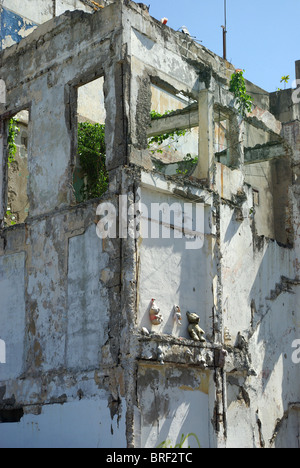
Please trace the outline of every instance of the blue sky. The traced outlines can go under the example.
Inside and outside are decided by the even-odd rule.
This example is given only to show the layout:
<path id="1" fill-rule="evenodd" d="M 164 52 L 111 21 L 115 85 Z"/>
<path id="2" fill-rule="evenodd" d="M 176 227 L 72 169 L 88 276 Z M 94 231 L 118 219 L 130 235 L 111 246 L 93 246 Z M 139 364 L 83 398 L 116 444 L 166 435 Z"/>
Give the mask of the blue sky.
<path id="1" fill-rule="evenodd" d="M 279 87 L 284 88 L 284 84 L 280 84 L 280 80 L 283 75 L 290 75 L 290 81 L 287 87 L 291 87 L 295 78 L 295 61 L 300 59 L 300 0 L 227 0 L 227 59 L 237 68 L 245 69 L 245 77 L 257 85 L 270 92 L 274 91 Z M 222 30 L 220 26 L 224 24 L 224 0 L 143 0 L 148 6 L 150 3 L 150 15 L 159 20 L 163 17 L 168 17 L 168 26 L 176 30 L 185 24 L 191 35 L 202 41 L 203 45 L 218 55 L 223 56 Z"/>

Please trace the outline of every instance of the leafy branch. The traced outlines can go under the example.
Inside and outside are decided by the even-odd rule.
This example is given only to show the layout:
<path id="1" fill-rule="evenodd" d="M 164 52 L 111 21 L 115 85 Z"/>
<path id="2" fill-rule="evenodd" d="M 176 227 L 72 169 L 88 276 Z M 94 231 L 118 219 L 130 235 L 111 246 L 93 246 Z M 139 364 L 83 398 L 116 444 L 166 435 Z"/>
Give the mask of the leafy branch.
<path id="1" fill-rule="evenodd" d="M 282 76 L 280 82 L 280 83 L 284 83 L 284 89 L 286 89 L 286 85 L 290 79 L 290 75 L 285 75 L 287 76 Z M 282 91 L 282 88 L 277 88 L 277 91 Z"/>
<path id="2" fill-rule="evenodd" d="M 191 154 L 188 153 L 183 159 L 183 160 L 178 163 L 178 168 L 176 169 L 176 173 L 180 175 L 186 175 L 196 166 L 198 162 L 198 158 L 197 156 L 193 158 L 191 155 Z"/>
<path id="3" fill-rule="evenodd" d="M 8 168 L 14 162 L 17 150 L 16 141 L 16 137 L 18 134 L 20 130 L 18 126 L 18 122 L 19 121 L 14 118 L 13 118 L 9 120 L 8 137 L 8 142 L 7 140 L 8 146 Z"/>
<path id="4" fill-rule="evenodd" d="M 15 225 L 16 223 L 16 217 L 9 207 L 7 207 L 6 213 L 5 217 L 6 225 L 11 226 Z"/>
<path id="5" fill-rule="evenodd" d="M 8 136 L 7 140 L 8 150 L 8 157 L 7 164 L 9 168 L 14 161 L 17 153 L 16 138 L 21 129 L 18 126 L 18 120 L 14 118 L 11 118 L 8 123 Z M 12 212 L 10 207 L 7 207 L 5 217 L 5 226 L 12 226 L 16 224 L 16 215 Z"/>
<path id="6" fill-rule="evenodd" d="M 185 436 L 186 435 L 182 434 L 180 442 L 173 447 L 172 447 L 171 443 L 172 444 L 171 440 L 168 439 L 160 444 L 159 444 L 157 448 L 183 448 L 183 446 L 186 440 L 187 440 L 191 437 L 194 437 L 198 446 L 198 448 L 201 448 L 201 445 L 199 440 L 196 434 L 194 433 L 190 433 Z M 187 447 L 190 448 L 190 447 L 191 446 Z"/>
<path id="7" fill-rule="evenodd" d="M 81 169 L 85 182 L 81 190 L 81 195 L 83 200 L 87 200 L 101 197 L 106 191 L 108 187 L 108 175 L 106 167 L 105 127 L 106 126 L 98 123 L 94 124 L 88 122 L 84 122 L 78 124 L 78 152 Z"/>
<path id="8" fill-rule="evenodd" d="M 247 112 L 251 112 L 253 103 L 251 96 L 247 94 L 244 76 L 243 77 L 244 70 L 237 70 L 231 77 L 230 85 L 229 89 L 234 95 L 236 99 L 238 104 L 239 112 L 244 118 Z"/>

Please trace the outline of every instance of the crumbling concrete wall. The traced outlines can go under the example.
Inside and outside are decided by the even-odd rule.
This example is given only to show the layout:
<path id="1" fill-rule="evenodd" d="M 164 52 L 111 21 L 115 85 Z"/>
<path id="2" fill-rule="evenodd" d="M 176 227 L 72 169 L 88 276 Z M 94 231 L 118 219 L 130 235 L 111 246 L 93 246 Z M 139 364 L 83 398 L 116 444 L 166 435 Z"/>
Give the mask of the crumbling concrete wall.
<path id="1" fill-rule="evenodd" d="M 140 409 L 140 419 L 137 423 L 137 430 L 140 425 L 141 440 L 136 440 L 139 446 L 147 448 L 159 447 L 166 448 L 174 447 L 176 442 L 181 441 L 183 447 L 200 448 L 208 448 L 212 445 L 211 436 L 214 440 L 214 433 L 211 421 L 212 413 L 209 399 L 210 389 L 213 384 L 210 382 L 211 374 L 196 368 L 188 368 L 179 366 L 157 365 L 146 364 L 139 366 L 138 381 L 138 394 Z"/>
<path id="2" fill-rule="evenodd" d="M 29 173 L 28 186 L 30 205 L 26 224 L 19 224 L 1 232 L 1 338 L 6 343 L 7 361 L 1 368 L 1 446 L 48 446 L 60 444 L 53 439 L 60 433 L 61 444 L 72 446 L 126 446 L 126 406 L 123 374 L 117 369 L 118 337 L 116 328 L 120 320 L 109 312 L 119 309 L 120 267 L 120 248 L 111 241 L 102 242 L 97 236 L 95 223 L 97 203 L 92 202 L 80 207 L 71 208 L 72 194 L 72 132 L 75 127 L 76 100 L 71 101 L 76 85 L 94 78 L 95 73 L 110 74 L 110 55 L 117 62 L 118 51 L 110 51 L 110 41 L 103 39 L 112 33 L 117 34 L 120 17 L 113 5 L 97 18 L 77 12 L 44 25 L 16 48 L 12 48 L 2 56 L 2 78 L 6 83 L 7 101 L 2 113 L 6 119 L 21 109 L 30 108 L 30 118 L 28 162 Z M 106 104 L 112 119 L 115 112 L 115 92 L 112 86 Z M 63 57 L 57 61 L 56 46 L 60 51 L 62 42 L 69 62 L 67 67 Z M 6 167 L 6 153 L 3 149 L 0 167 Z M 75 35 L 64 41 L 65 34 L 70 27 Z M 82 424 L 70 425 L 75 413 Z M 30 437 L 26 430 L 30 422 L 35 429 Z M 48 424 L 53 416 L 57 421 L 54 427 Z M 95 51 L 98 47 L 98 61 L 94 61 Z M 3 214 L 6 201 L 2 198 L 1 203 Z M 83 47 L 75 51 L 80 41 Z M 69 434 L 67 441 L 62 434 Z M 35 69 L 39 61 L 41 69 Z"/>
<path id="3" fill-rule="evenodd" d="M 0 230 L 0 339 L 6 341 L 6 364 L 0 364 L 0 446 L 19 446 L 168 447 L 176 445 L 210 447 L 268 447 L 297 445 L 299 394 L 299 366 L 292 361 L 292 345 L 298 334 L 299 266 L 299 205 L 298 182 L 299 129 L 296 121 L 282 126 L 269 111 L 269 99 L 256 97 L 254 111 L 245 121 L 239 116 L 228 83 L 235 68 L 200 45 L 151 18 L 146 8 L 126 0 L 109 5 L 92 15 L 74 11 L 40 26 L 28 37 L 0 54 L 1 78 L 5 83 L 7 99 L 1 106 L 0 217 L 3 221 L 7 196 L 7 119 L 22 109 L 30 109 L 28 164 L 29 213 L 25 223 Z M 102 77 L 104 83 L 106 158 L 110 184 L 104 198 L 75 205 L 72 182 L 77 146 L 78 87 Z M 176 96 L 180 92 L 194 103 L 189 109 L 191 129 L 199 127 L 199 159 L 192 173 L 175 173 L 172 177 L 154 167 L 147 140 L 150 134 L 151 84 Z M 283 157 L 288 159 L 293 184 L 280 186 L 285 195 L 284 238 L 276 239 L 273 216 L 262 224 L 253 207 L 253 190 L 245 176 L 245 158 L 252 162 Z M 176 214 L 166 223 L 152 213 L 153 202 L 169 208 L 176 203 L 182 217 L 186 204 L 193 209 L 191 218 L 195 226 L 198 205 L 203 216 L 200 235 L 175 222 Z M 234 150 L 224 165 L 214 155 L 215 120 L 220 122 L 220 112 L 228 122 Z M 117 236 L 100 238 L 95 226 L 111 206 L 117 214 Z M 187 311 L 198 314 L 206 341 L 193 341 L 188 331 Z M 186 110 L 157 121 L 166 130 L 186 126 Z M 148 304 L 155 297 L 164 321 L 156 326 L 151 323 Z M 146 228 L 156 223 L 172 237 L 145 236 Z M 125 208 L 133 236 L 123 232 L 121 207 Z M 174 320 L 174 305 L 181 307 L 182 325 Z M 249 129 L 250 154 L 240 138 Z M 262 236 L 266 231 L 275 232 L 274 239 Z M 28 423 L 34 428 L 29 434 Z"/>
<path id="4" fill-rule="evenodd" d="M 101 6 L 108 5 L 110 1 L 102 0 L 95 2 L 88 0 L 27 0 L 23 1 L 17 0 L 1 0 L 0 5 L 0 51 L 17 43 L 18 43 L 24 38 L 31 34 L 37 26 L 46 22 L 57 16 L 61 15 L 65 12 L 79 10 L 89 13 L 93 13 L 99 10 Z"/>

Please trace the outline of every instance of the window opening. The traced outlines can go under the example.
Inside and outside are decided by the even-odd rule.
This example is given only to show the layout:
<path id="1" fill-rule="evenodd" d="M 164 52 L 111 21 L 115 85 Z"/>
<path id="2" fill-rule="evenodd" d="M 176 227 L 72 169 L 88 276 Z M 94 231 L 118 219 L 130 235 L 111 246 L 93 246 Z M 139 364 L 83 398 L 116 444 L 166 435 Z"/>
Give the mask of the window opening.
<path id="1" fill-rule="evenodd" d="M 168 175 L 189 175 L 195 169 L 198 159 L 199 143 L 199 124 L 198 105 L 197 101 L 185 95 L 181 92 L 170 92 L 152 83 L 151 88 L 151 123 L 148 132 L 148 148 L 151 154 L 153 164 L 156 169 Z"/>
<path id="2" fill-rule="evenodd" d="M 252 191 L 253 189 L 253 203 L 255 206 L 259 206 L 259 190 L 253 188 Z"/>
<path id="3" fill-rule="evenodd" d="M 77 120 L 78 124 L 77 135 L 77 150 L 75 160 L 75 167 L 73 175 L 73 186 L 75 197 L 77 203 L 96 198 L 100 198 L 106 191 L 108 187 L 108 176 L 106 167 L 105 128 L 105 121 L 106 115 L 104 103 L 104 91 L 103 93 L 104 78 L 102 77 L 78 87 L 77 102 Z"/>
<path id="4" fill-rule="evenodd" d="M 29 208 L 29 202 L 27 188 L 29 175 L 28 170 L 28 136 L 29 114 L 28 110 L 23 110 L 7 121 L 7 196 L 4 223 L 5 227 L 23 223 L 28 216 Z"/>
<path id="5" fill-rule="evenodd" d="M 228 161 L 229 148 L 228 139 L 228 120 L 218 114 L 215 118 L 215 152 L 216 160 L 222 164 L 227 165 Z"/>

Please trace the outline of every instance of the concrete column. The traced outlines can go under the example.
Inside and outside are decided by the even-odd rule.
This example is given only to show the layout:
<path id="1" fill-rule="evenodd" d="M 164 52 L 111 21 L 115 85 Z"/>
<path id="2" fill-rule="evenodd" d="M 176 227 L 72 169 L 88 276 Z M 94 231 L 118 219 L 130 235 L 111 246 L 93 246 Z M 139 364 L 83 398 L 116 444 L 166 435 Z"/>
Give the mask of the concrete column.
<path id="1" fill-rule="evenodd" d="M 295 61 L 295 67 L 296 75 L 296 79 L 300 80 L 300 60 L 296 60 L 298 61 Z"/>
<path id="2" fill-rule="evenodd" d="M 127 164 L 128 133 L 129 91 L 128 81 L 130 80 L 130 70 L 128 62 L 125 60 L 122 62 L 116 62 L 108 66 L 105 70 L 104 90 L 105 102 L 106 118 L 105 122 L 106 126 L 106 163 L 108 171 L 115 169 L 120 166 Z"/>
<path id="3" fill-rule="evenodd" d="M 213 94 L 207 90 L 200 91 L 198 100 L 199 110 L 199 158 L 197 167 L 193 175 L 200 179 L 210 179 L 210 170 L 213 163 L 214 155 L 213 141 L 214 135 L 213 99 Z"/>
<path id="4" fill-rule="evenodd" d="M 245 132 L 245 128 L 244 121 L 241 116 L 234 115 L 229 118 L 228 127 L 228 137 L 227 142 L 228 146 L 227 157 L 227 165 L 232 168 L 242 168 L 244 164 L 244 150 L 242 142 L 243 138 L 243 133 Z"/>

